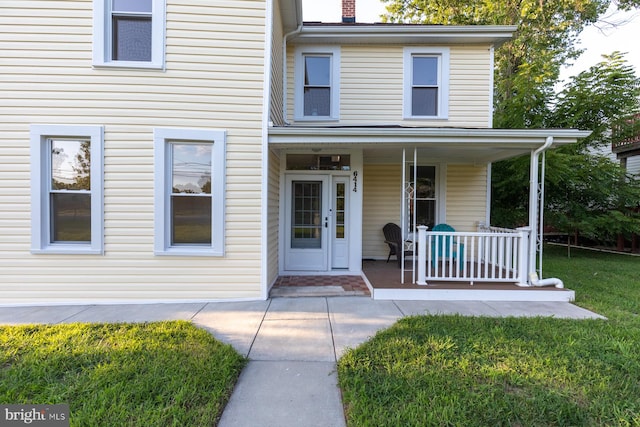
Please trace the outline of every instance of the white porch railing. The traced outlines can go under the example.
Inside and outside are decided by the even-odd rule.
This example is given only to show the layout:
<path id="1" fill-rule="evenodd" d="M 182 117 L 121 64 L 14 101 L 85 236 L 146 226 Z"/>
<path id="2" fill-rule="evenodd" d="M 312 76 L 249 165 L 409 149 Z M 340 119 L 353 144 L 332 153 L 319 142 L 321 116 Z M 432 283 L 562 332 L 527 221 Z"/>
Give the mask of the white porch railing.
<path id="1" fill-rule="evenodd" d="M 528 256 L 530 231 L 527 227 L 514 230 L 478 225 L 479 232 L 428 232 L 427 227 L 419 226 L 418 231 L 416 284 L 425 285 L 430 281 L 449 281 L 482 282 L 500 282 L 515 283 L 521 286 L 528 286 Z"/>

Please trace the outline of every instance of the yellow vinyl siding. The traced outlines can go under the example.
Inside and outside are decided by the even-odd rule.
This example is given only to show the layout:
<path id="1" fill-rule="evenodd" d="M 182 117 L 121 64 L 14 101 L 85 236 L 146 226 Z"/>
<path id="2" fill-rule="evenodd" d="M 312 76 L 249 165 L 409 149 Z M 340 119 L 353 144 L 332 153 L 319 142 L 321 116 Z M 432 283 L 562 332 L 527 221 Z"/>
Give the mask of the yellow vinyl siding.
<path id="1" fill-rule="evenodd" d="M 376 47 L 348 46 L 341 49 L 341 83 L 340 87 L 341 109 L 341 123 L 348 124 L 364 123 L 383 124 L 394 124 L 402 122 L 403 83 L 403 47 L 395 47 L 381 46 Z"/>
<path id="2" fill-rule="evenodd" d="M 340 51 L 341 58 L 340 71 L 340 119 L 338 123 L 343 125 L 382 124 L 402 124 L 412 126 L 447 127 L 489 127 L 491 111 L 490 100 L 492 71 L 489 45 L 450 46 L 449 120 L 403 120 L 403 46 L 341 46 Z M 289 46 L 288 51 L 288 81 L 287 92 L 289 120 L 293 121 L 294 96 L 295 92 L 294 73 L 294 58 L 295 46 Z"/>
<path id="3" fill-rule="evenodd" d="M 280 157 L 275 153 L 271 151 L 269 155 L 269 178 L 268 215 L 269 220 L 268 229 L 268 235 L 267 262 L 268 266 L 267 277 L 267 284 L 269 285 L 275 281 L 279 273 L 279 216 L 280 194 Z"/>
<path id="4" fill-rule="evenodd" d="M 364 173 L 363 184 L 363 219 L 362 223 L 363 239 L 363 258 L 386 258 L 389 252 L 388 246 L 384 243 L 383 226 L 390 221 L 400 225 L 400 214 L 402 177 L 402 164 L 365 164 L 363 169 Z"/>
<path id="5" fill-rule="evenodd" d="M 274 5 L 272 41 L 271 54 L 272 52 L 271 67 L 271 83 L 270 118 L 273 123 L 278 126 L 284 125 L 283 110 L 283 54 L 283 30 L 281 17 L 280 13 L 279 2 L 275 0 Z"/>
<path id="6" fill-rule="evenodd" d="M 146 299 L 144 300 L 260 298 L 262 154 L 262 119 L 264 60 L 265 2 L 252 0 L 205 2 L 190 7 L 170 0 L 167 5 L 166 71 L 104 68 L 92 68 L 92 1 L 4 1 L 0 6 L 0 51 L 4 52 L 0 74 L 0 141 L 0 303 Z M 105 254 L 101 256 L 85 255 L 31 255 L 30 248 L 31 230 L 29 128 L 31 124 L 104 125 L 104 166 Z M 227 129 L 225 257 L 190 257 L 154 256 L 154 174 L 153 129 L 157 127 L 214 128 Z"/>
<path id="7" fill-rule="evenodd" d="M 451 47 L 450 68 L 450 93 L 449 98 L 450 104 L 448 126 L 473 127 L 483 128 L 490 127 L 490 123 L 493 107 L 490 103 L 490 95 L 492 91 L 491 78 L 493 71 L 491 67 L 490 46 L 459 47 Z"/>
<path id="8" fill-rule="evenodd" d="M 448 164 L 447 171 L 446 212 L 447 218 L 447 222 L 451 225 L 458 231 L 470 232 L 477 231 L 477 221 L 485 221 L 487 205 L 487 166 L 460 165 Z"/>

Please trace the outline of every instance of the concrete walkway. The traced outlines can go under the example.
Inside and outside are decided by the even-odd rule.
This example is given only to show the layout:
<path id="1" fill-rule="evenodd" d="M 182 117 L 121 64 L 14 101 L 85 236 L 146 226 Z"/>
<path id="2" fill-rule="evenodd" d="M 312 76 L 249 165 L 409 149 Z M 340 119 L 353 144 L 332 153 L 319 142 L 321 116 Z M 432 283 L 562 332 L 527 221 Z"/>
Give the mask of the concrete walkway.
<path id="1" fill-rule="evenodd" d="M 211 332 L 216 338 L 233 346 L 237 351 L 250 359 L 237 384 L 218 426 L 344 426 L 345 422 L 336 373 L 336 361 L 348 348 L 357 346 L 380 330 L 390 326 L 403 316 L 419 314 L 453 314 L 500 317 L 511 316 L 551 316 L 561 318 L 583 319 L 603 317 L 569 303 L 547 302 L 422 301 L 377 301 L 363 297 L 312 297 L 308 298 L 278 298 L 266 301 L 225 303 L 157 304 L 17 307 L 0 308 L 0 324 L 60 323 L 79 322 L 135 322 L 169 320 L 189 320 Z"/>

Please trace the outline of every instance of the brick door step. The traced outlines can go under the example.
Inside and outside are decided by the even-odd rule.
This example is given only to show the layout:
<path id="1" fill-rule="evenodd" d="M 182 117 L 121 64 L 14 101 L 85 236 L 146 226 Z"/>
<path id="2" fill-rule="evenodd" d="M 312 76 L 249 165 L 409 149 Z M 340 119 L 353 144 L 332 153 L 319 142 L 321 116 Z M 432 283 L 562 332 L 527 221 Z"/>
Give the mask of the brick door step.
<path id="1" fill-rule="evenodd" d="M 334 286 L 330 285 L 320 286 L 310 286 L 289 286 L 275 287 L 271 290 L 270 295 L 272 297 L 305 297 L 320 296 L 324 297 L 333 296 L 368 296 L 368 293 L 360 290 L 346 290 L 341 286 Z"/>

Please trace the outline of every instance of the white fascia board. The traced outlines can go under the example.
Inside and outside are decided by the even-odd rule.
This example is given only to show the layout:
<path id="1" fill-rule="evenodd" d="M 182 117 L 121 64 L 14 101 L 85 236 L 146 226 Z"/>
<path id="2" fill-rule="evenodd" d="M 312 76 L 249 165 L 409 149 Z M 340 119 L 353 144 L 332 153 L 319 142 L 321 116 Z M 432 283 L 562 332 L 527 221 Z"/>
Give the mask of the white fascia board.
<path id="1" fill-rule="evenodd" d="M 498 46 L 511 39 L 517 28 L 516 26 L 450 26 L 428 25 L 392 25 L 379 24 L 350 26 L 346 25 L 311 25 L 303 26 L 300 33 L 293 38 L 291 42 L 295 44 L 315 44 L 319 43 L 334 44 L 364 44 L 368 43 L 383 44 L 453 44 L 486 43 Z"/>
<path id="2" fill-rule="evenodd" d="M 277 144 L 321 143 L 325 144 L 338 143 L 364 143 L 372 145 L 382 144 L 417 143 L 427 144 L 432 143 L 438 144 L 443 143 L 462 145 L 466 144 L 494 146 L 498 144 L 504 147 L 511 145 L 518 147 L 531 144 L 537 147 L 543 143 L 550 136 L 554 137 L 554 145 L 561 145 L 574 143 L 579 139 L 589 136 L 592 131 L 583 131 L 572 129 L 470 129 L 448 128 L 399 128 L 395 127 L 383 128 L 363 128 L 357 127 L 339 128 L 293 127 L 269 128 L 269 143 Z"/>

